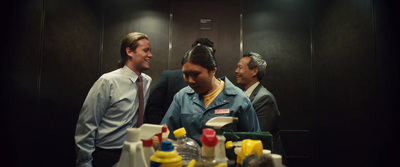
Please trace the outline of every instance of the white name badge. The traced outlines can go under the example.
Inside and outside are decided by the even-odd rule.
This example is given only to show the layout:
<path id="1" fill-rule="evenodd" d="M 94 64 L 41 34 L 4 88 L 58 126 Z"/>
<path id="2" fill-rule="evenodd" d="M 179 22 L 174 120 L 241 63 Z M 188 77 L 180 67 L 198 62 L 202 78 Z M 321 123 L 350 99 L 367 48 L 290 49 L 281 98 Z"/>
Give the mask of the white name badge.
<path id="1" fill-rule="evenodd" d="M 226 114 L 230 112 L 230 110 L 228 109 L 217 109 L 219 110 L 215 110 L 215 114 Z"/>

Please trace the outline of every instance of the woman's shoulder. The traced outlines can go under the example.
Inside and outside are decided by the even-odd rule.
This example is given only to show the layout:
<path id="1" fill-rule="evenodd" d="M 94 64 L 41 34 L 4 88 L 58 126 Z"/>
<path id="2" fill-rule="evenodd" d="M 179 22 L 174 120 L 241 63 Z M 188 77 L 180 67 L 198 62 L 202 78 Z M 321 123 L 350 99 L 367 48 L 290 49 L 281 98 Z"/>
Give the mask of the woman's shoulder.
<path id="1" fill-rule="evenodd" d="M 184 87 L 175 94 L 175 95 L 179 95 L 177 96 L 181 97 L 185 96 L 189 94 L 189 95 L 195 93 L 193 89 L 189 86 L 186 86 Z"/>
<path id="2" fill-rule="evenodd" d="M 236 86 L 228 80 L 228 78 L 224 77 L 226 78 L 221 78 L 224 80 L 225 84 L 225 88 L 224 88 L 227 94 L 231 94 L 236 96 L 236 98 L 248 98 L 246 94 L 245 94 L 243 90 Z"/>

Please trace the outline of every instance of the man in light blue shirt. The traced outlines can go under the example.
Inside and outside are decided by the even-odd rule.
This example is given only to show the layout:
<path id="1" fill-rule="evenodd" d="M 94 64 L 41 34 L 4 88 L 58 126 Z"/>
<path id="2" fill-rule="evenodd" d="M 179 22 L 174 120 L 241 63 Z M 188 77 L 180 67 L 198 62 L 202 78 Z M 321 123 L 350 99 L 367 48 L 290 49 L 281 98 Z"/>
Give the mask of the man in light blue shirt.
<path id="1" fill-rule="evenodd" d="M 90 90 L 85 100 L 79 115 L 75 133 L 75 140 L 77 148 L 77 158 L 76 165 L 84 167 L 99 166 L 111 166 L 117 162 L 121 153 L 121 149 L 126 138 L 126 132 L 127 128 L 138 126 L 139 114 L 138 115 L 139 103 L 139 77 L 142 77 L 144 100 L 144 107 L 148 98 L 150 89 L 151 77 L 141 72 L 150 68 L 150 59 L 152 58 L 151 47 L 147 35 L 137 32 L 128 34 L 122 41 L 120 52 L 122 57 L 118 63 L 119 69 L 102 75 L 94 84 Z"/>

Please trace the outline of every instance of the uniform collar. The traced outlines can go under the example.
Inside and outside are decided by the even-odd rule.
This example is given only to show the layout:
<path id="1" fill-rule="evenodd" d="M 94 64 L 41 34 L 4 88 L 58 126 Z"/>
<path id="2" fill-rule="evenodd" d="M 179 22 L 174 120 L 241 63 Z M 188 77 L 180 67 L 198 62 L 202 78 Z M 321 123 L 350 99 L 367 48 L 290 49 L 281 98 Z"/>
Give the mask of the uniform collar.
<path id="1" fill-rule="evenodd" d="M 200 106 L 206 111 L 216 107 L 219 106 L 229 103 L 229 100 L 224 98 L 225 99 L 221 99 L 218 94 L 217 96 L 211 104 L 206 108 L 204 102 L 200 96 L 196 93 L 195 93 L 193 89 L 188 86 L 190 88 L 185 90 L 188 95 L 190 100 Z M 234 96 L 238 94 L 239 93 L 238 90 L 241 91 L 240 89 L 235 89 L 236 87 L 225 77 L 223 77 L 219 78 L 225 82 L 225 84 L 224 89 L 220 92 L 224 94 L 224 96 Z"/>
<path id="2" fill-rule="evenodd" d="M 222 89 L 222 93 L 226 94 L 227 95 L 234 95 L 238 94 L 237 90 L 234 87 L 234 86 L 228 78 L 224 76 L 224 77 L 219 78 L 225 82 L 225 86 L 223 90 Z M 187 90 L 187 94 L 191 95 L 195 94 L 194 90 L 189 86 L 190 89 Z"/>

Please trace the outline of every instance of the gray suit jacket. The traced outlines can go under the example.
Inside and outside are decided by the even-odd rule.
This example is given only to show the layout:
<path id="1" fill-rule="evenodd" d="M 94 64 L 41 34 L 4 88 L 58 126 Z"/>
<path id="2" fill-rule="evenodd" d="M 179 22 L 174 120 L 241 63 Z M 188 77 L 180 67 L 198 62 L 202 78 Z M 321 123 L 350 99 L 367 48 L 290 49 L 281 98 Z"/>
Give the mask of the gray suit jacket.
<path id="1" fill-rule="evenodd" d="M 282 156 L 283 163 L 287 166 L 287 161 L 280 137 L 280 125 L 279 127 L 280 113 L 275 98 L 271 92 L 270 92 L 260 83 L 253 91 L 249 97 L 257 114 L 260 125 L 261 131 L 266 131 L 270 132 L 273 136 L 273 148 L 272 153 L 279 154 Z"/>
<path id="2" fill-rule="evenodd" d="M 280 132 L 280 128 L 278 123 L 280 116 L 280 114 L 275 98 L 271 92 L 270 92 L 264 87 L 260 83 L 253 91 L 249 98 L 250 99 L 257 114 L 260 124 L 261 131 L 267 131 L 274 135 L 275 135 Z"/>

